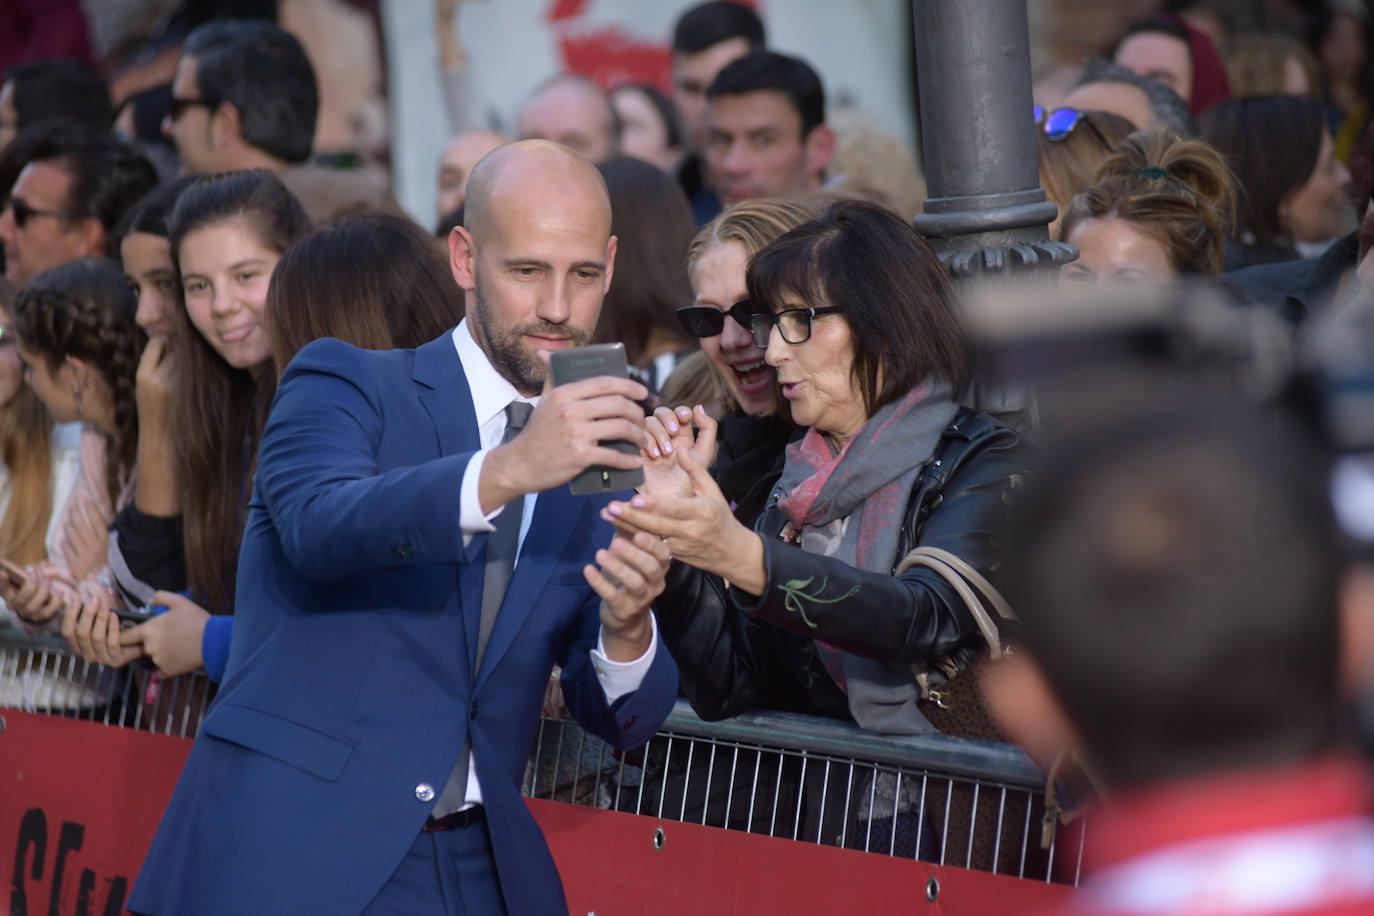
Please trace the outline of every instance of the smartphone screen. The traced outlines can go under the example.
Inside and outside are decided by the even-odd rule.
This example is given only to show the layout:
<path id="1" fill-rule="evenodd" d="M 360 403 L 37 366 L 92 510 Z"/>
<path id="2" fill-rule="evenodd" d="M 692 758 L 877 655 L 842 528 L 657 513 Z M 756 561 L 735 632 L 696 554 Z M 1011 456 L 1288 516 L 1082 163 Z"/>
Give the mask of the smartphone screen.
<path id="1" fill-rule="evenodd" d="M 555 386 L 594 377 L 609 376 L 620 378 L 628 378 L 628 367 L 623 343 L 599 344 L 554 351 L 550 355 L 551 372 Z M 591 466 L 576 476 L 570 483 L 571 492 L 579 495 L 596 494 L 631 489 L 644 483 L 643 468 L 625 470 L 603 466 Z M 639 444 L 622 440 L 613 440 L 599 443 L 627 454 L 639 454 Z"/>

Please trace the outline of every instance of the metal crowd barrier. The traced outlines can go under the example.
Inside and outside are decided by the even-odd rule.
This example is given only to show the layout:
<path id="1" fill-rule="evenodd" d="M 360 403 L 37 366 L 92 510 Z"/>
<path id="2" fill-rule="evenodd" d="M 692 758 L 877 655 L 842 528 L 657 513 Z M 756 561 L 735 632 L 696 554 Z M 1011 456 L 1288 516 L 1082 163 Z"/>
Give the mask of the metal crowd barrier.
<path id="1" fill-rule="evenodd" d="M 785 713 L 757 713 L 719 722 L 702 721 L 680 700 L 661 731 L 641 750 L 619 753 L 569 719 L 542 719 L 522 789 L 526 796 L 845 848 L 1044 881 L 1078 882 L 1084 831 L 1063 832 L 1051 819 L 1047 846 L 1043 845 L 1044 781 L 1038 770 L 1013 746 L 936 735 L 892 738 L 875 735 L 843 722 Z M 194 738 L 215 690 L 203 673 L 162 681 L 150 670 L 133 664 L 117 671 L 80 661 L 57 636 L 32 637 L 0 628 L 0 706 L 170 735 Z"/>

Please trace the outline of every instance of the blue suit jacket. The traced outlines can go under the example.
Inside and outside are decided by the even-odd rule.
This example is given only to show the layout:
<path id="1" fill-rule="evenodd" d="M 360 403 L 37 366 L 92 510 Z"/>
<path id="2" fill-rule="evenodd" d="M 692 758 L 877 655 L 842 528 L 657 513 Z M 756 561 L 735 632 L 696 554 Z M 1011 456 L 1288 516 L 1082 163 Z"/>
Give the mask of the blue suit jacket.
<path id="1" fill-rule="evenodd" d="M 362 909 L 390 877 L 417 836 L 433 803 L 416 797 L 422 783 L 440 792 L 466 740 L 472 743 L 501 884 L 511 914 L 566 912 L 561 884 L 542 836 L 518 793 L 550 669 L 560 663 L 567 707 L 586 728 L 620 748 L 643 744 L 667 716 L 677 689 L 677 670 L 662 644 L 640 689 L 609 706 L 588 657 L 599 630 L 599 601 L 580 571 L 612 535 L 597 513 L 606 500 L 572 496 L 566 486 L 542 493 L 479 672 L 472 672 L 487 537 L 479 535 L 464 549 L 458 487 L 468 460 L 480 446 L 470 391 L 448 334 L 414 351 L 367 352 L 328 338 L 304 348 L 283 377 L 261 444 L 255 490 L 241 549 L 233 645 L 221 690 L 202 727 L 131 896 L 130 909 L 156 914 L 351 913 Z"/>

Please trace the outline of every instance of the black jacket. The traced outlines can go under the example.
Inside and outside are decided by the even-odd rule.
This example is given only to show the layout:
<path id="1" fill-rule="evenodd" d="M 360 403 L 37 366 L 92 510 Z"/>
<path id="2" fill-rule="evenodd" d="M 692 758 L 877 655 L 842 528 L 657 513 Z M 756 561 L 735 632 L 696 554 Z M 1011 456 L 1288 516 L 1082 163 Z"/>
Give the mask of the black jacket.
<path id="1" fill-rule="evenodd" d="M 761 597 L 726 588 L 719 578 L 675 562 L 669 572 L 666 592 L 654 603 L 661 635 L 678 663 L 681 688 L 698 714 L 708 720 L 728 717 L 758 707 L 849 718 L 847 699 L 822 666 L 814 645 L 817 639 L 850 653 L 892 663 L 929 662 L 958 650 L 971 654 L 982 643 L 978 628 L 959 597 L 939 576 L 924 568 L 912 568 L 899 577 L 859 570 L 839 560 L 809 553 L 778 541 L 784 518 L 771 500 L 754 527 L 763 537 L 767 584 Z M 1000 537 L 1010 494 L 1025 472 L 1026 452 L 1019 434 L 985 414 L 961 408 L 917 478 L 908 507 L 898 557 L 917 545 L 939 546 L 963 558 L 990 577 L 1000 557 Z M 798 590 L 824 601 L 798 599 Z"/>

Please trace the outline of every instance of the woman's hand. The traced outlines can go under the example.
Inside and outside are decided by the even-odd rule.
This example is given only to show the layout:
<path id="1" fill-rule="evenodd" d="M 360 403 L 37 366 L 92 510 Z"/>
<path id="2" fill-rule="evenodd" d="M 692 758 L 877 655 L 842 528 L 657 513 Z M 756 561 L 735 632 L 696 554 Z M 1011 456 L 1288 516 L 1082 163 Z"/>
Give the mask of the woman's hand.
<path id="1" fill-rule="evenodd" d="M 84 583 L 74 595 L 62 622 L 62 632 L 75 653 L 85 661 L 113 668 L 121 667 L 140 657 L 142 653 L 138 647 L 128 647 L 121 644 L 119 618 L 111 611 L 112 596 L 108 589 Z"/>
<path id="2" fill-rule="evenodd" d="M 204 666 L 202 643 L 205 629 L 210 613 L 191 600 L 179 594 L 160 591 L 154 594 L 152 602 L 165 606 L 167 610 L 121 633 L 120 642 L 127 647 L 141 646 L 142 653 L 149 657 L 163 677 L 172 677 L 198 670 Z"/>
<path id="3" fill-rule="evenodd" d="M 690 497 L 693 492 L 690 477 L 675 459 L 676 452 L 689 449 L 699 463 L 708 468 L 714 461 L 718 428 L 716 421 L 708 415 L 703 407 L 699 405 L 695 408 L 679 407 L 675 409 L 659 408 L 645 420 L 645 431 L 643 448 L 645 483 L 637 491 L 644 494 Z"/>
<path id="4" fill-rule="evenodd" d="M 688 477 L 693 491 L 691 496 L 639 494 L 628 503 L 617 501 L 611 503 L 602 511 L 602 517 L 625 533 L 643 532 L 660 538 L 665 542 L 673 557 L 700 569 L 714 573 L 755 594 L 761 593 L 766 583 L 761 540 L 735 519 L 730 506 L 704 466 L 697 459 L 692 448 L 675 449 L 679 466 Z"/>
<path id="5" fill-rule="evenodd" d="M 53 588 L 48 578 L 36 567 L 28 567 L 25 571 L 25 583 L 17 590 L 8 575 L 0 575 L 0 598 L 4 599 L 8 607 L 24 622 L 35 625 L 47 623 L 59 614 L 66 605 L 63 594 Z"/>
<path id="6" fill-rule="evenodd" d="M 173 362 L 168 353 L 168 343 L 165 338 L 157 336 L 148 340 L 137 367 L 135 382 L 135 395 L 140 434 L 155 431 L 161 434 L 171 426 L 169 419 L 174 388 Z"/>

